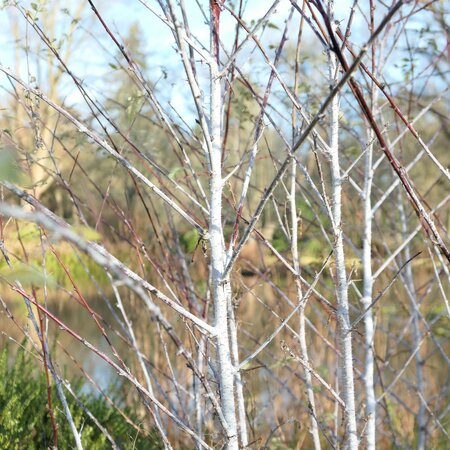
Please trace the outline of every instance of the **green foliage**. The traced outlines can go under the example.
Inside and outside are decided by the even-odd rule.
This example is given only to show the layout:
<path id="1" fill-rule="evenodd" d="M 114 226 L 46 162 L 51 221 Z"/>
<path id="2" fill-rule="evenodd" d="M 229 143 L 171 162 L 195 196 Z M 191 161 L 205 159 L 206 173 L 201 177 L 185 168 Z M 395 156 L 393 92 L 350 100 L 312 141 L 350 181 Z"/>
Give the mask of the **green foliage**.
<path id="1" fill-rule="evenodd" d="M 0 364 L 0 448 L 5 450 L 14 449 L 40 450 L 53 447 L 53 432 L 48 408 L 46 383 L 44 373 L 36 371 L 36 360 L 23 350 L 18 351 L 12 366 L 8 362 L 10 354 L 7 346 L 1 355 Z M 154 449 L 163 448 L 154 430 L 148 436 L 128 424 L 124 419 L 103 397 L 98 397 L 91 393 L 77 395 L 85 406 L 108 431 L 121 449 Z M 103 433 L 86 414 L 70 393 L 66 392 L 68 404 L 77 428 L 81 433 L 83 447 L 92 450 L 111 449 L 111 444 Z M 52 386 L 53 411 L 58 429 L 58 448 L 67 449 L 74 447 L 74 440 L 56 393 L 56 389 Z M 82 380 L 76 380 L 72 384 L 73 391 L 80 392 L 82 385 Z M 136 424 L 138 420 L 129 408 L 122 409 Z M 117 397 L 118 388 L 111 394 L 116 402 L 121 401 Z"/>
<path id="2" fill-rule="evenodd" d="M 184 251 L 187 253 L 192 253 L 195 249 L 198 243 L 200 236 L 197 230 L 193 229 L 181 235 L 180 242 Z"/>
<path id="3" fill-rule="evenodd" d="M 271 242 L 273 246 L 278 252 L 282 252 L 287 251 L 290 247 L 290 243 L 284 234 L 281 229 L 276 229 L 274 232 L 272 239 L 272 242 Z"/>

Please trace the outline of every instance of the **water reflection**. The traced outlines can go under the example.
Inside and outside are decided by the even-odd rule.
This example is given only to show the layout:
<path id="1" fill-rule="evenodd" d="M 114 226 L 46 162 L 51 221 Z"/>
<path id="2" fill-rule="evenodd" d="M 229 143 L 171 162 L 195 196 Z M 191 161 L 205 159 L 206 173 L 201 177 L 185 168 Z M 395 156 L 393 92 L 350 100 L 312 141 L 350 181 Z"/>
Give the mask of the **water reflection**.
<path id="1" fill-rule="evenodd" d="M 114 381 L 116 374 L 109 364 L 58 326 L 53 321 L 49 320 L 48 327 L 49 342 L 53 361 L 59 368 L 64 377 L 70 379 L 81 376 L 80 366 L 94 379 L 101 389 L 105 389 Z M 48 310 L 76 333 L 112 359 L 116 360 L 109 346 L 89 312 L 73 298 L 68 297 L 64 294 L 60 296 L 52 296 L 47 303 Z M 24 300 L 17 293 L 9 292 L 3 292 L 2 297 L 14 319 L 9 318 L 7 312 L 2 307 L 0 313 L 0 349 L 4 348 L 8 341 L 22 342 L 25 336 L 21 328 L 40 346 L 38 339 L 28 315 Z M 87 300 L 91 308 L 95 311 L 111 342 L 121 356 L 124 357 L 126 345 L 123 339 L 110 329 L 115 320 L 111 311 L 111 306 L 106 303 L 112 297 L 108 296 L 101 298 L 97 296 Z M 12 356 L 19 345 L 10 345 Z M 87 383 L 83 389 L 94 389 Z M 33 308 L 35 314 L 37 309 Z"/>

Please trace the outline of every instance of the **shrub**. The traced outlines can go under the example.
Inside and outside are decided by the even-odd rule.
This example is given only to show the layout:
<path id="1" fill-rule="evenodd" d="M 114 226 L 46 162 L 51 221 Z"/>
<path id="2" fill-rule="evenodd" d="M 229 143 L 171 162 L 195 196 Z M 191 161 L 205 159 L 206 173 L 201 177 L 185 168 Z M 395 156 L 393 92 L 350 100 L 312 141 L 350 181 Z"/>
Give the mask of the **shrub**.
<path id="1" fill-rule="evenodd" d="M 0 360 L 0 449 L 12 449 L 41 450 L 53 447 L 53 433 L 48 406 L 45 374 L 36 370 L 36 359 L 24 350 L 17 351 L 13 364 L 9 364 L 10 352 L 8 346 L 3 351 Z M 107 430 L 121 449 L 156 449 L 162 447 L 154 429 L 150 433 L 140 432 L 125 420 L 119 412 L 108 403 L 104 397 L 98 396 L 91 392 L 77 395 L 78 398 Z M 66 398 L 76 426 L 81 433 L 83 447 L 92 450 L 110 449 L 112 445 L 104 434 L 86 414 L 72 395 L 66 391 Z M 53 411 L 58 428 L 58 448 L 67 449 L 74 447 L 74 439 L 56 393 L 56 388 L 52 386 Z M 109 394 L 115 402 L 120 404 L 120 386 L 111 387 Z M 123 412 L 135 423 L 140 422 L 129 407 L 123 407 Z M 80 393 L 83 387 L 83 382 L 79 379 L 72 383 L 73 391 Z"/>

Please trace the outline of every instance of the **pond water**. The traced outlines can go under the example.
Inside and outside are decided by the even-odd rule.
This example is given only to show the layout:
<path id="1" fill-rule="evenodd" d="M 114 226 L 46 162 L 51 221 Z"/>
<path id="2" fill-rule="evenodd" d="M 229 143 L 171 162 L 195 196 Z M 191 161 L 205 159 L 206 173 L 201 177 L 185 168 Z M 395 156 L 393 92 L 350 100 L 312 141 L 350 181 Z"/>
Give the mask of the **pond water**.
<path id="1" fill-rule="evenodd" d="M 77 365 L 81 365 L 86 372 L 90 375 L 102 389 L 106 389 L 115 378 L 115 372 L 109 364 L 70 335 L 51 320 L 48 321 L 48 333 L 53 362 L 59 366 L 60 371 L 67 379 L 83 375 Z M 64 294 L 59 298 L 53 297 L 46 303 L 49 310 L 68 327 L 111 358 L 115 359 L 109 346 L 89 312 L 73 298 L 69 298 Z M 14 321 L 10 318 L 4 309 L 0 307 L 0 350 L 9 344 L 11 356 L 13 356 L 20 343 L 24 344 L 25 332 L 29 334 L 38 345 L 39 350 L 41 350 L 40 344 L 31 321 L 28 317 L 28 312 L 24 300 L 17 293 L 3 292 L 1 296 L 14 317 Z M 108 329 L 108 325 L 114 322 L 113 314 L 103 298 L 95 297 L 88 300 L 90 306 L 98 314 L 111 342 L 121 355 L 126 346 L 123 340 L 115 333 Z M 85 388 L 90 389 L 89 384 L 85 384 Z M 37 310 L 33 308 L 35 315 Z"/>

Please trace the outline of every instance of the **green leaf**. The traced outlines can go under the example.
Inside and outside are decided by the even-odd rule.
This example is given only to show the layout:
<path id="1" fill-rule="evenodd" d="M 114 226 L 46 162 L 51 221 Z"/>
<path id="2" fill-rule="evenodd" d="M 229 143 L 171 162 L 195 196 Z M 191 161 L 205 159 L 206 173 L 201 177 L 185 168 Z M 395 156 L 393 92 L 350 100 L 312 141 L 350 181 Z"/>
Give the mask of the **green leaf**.
<path id="1" fill-rule="evenodd" d="M 195 249 L 198 243 L 200 236 L 197 230 L 194 229 L 187 232 L 182 235 L 180 240 L 183 248 L 186 253 L 192 253 Z"/>

